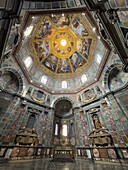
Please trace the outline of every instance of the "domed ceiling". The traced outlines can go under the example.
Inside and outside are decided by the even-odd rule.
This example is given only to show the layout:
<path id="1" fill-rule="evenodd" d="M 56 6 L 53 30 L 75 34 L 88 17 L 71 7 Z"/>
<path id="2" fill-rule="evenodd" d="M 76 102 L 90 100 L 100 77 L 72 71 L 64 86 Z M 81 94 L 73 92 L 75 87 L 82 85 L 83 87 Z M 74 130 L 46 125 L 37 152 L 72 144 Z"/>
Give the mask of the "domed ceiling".
<path id="1" fill-rule="evenodd" d="M 30 41 L 30 45 L 32 50 L 34 54 L 35 61 L 37 62 L 38 67 L 48 74 L 52 75 L 55 78 L 70 78 L 74 77 L 88 67 L 90 64 L 91 59 L 93 54 L 96 41 L 95 37 L 93 35 L 82 18 L 80 14 L 64 14 L 60 15 L 54 15 L 42 17 L 33 35 L 31 40 Z"/>
<path id="2" fill-rule="evenodd" d="M 85 9 L 83 14 L 82 12 L 76 13 L 65 13 L 59 12 L 54 14 L 46 12 L 45 14 L 39 13 L 30 13 L 23 18 L 24 22 L 21 29 L 21 36 L 22 34 L 21 40 L 16 48 L 14 52 L 15 53 L 14 57 L 16 58 L 26 77 L 30 83 L 49 92 L 54 94 L 63 93 L 76 93 L 92 84 L 98 80 L 101 74 L 106 61 L 110 53 L 110 48 L 100 36 L 98 28 L 95 21 L 91 15 Z"/>

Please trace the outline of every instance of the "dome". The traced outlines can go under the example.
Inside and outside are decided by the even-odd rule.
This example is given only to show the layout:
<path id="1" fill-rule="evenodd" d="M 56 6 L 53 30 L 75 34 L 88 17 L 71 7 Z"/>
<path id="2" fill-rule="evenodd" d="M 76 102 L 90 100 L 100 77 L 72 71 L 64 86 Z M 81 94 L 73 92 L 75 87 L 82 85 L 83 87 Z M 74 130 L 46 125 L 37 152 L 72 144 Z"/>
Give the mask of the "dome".
<path id="1" fill-rule="evenodd" d="M 76 93 L 80 90 L 97 81 L 105 62 L 106 58 L 109 53 L 109 49 L 105 42 L 100 37 L 100 35 L 94 21 L 90 16 L 85 13 L 67 13 L 47 14 L 43 15 L 37 15 L 33 16 L 29 15 L 26 19 L 29 25 L 25 25 L 24 34 L 23 40 L 18 53 L 19 59 L 23 61 L 20 64 L 24 66 L 26 77 L 28 78 L 29 82 L 46 90 L 52 93 L 72 93 Z M 67 86 L 63 87 L 63 81 L 66 81 Z"/>

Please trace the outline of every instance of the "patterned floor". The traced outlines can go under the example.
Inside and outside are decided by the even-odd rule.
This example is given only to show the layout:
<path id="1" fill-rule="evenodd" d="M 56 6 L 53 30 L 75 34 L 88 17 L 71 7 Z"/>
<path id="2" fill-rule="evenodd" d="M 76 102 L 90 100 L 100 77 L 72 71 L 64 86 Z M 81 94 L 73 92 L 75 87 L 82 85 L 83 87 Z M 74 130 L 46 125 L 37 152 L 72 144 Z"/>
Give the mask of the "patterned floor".
<path id="1" fill-rule="evenodd" d="M 97 162 L 95 163 L 83 160 L 77 160 L 73 163 L 55 163 L 51 162 L 48 160 L 26 160 L 22 161 L 15 161 L 7 163 L 0 163 L 0 170 L 128 170 L 128 163 L 127 165 L 125 164 L 122 165 L 118 163 L 113 163 Z"/>

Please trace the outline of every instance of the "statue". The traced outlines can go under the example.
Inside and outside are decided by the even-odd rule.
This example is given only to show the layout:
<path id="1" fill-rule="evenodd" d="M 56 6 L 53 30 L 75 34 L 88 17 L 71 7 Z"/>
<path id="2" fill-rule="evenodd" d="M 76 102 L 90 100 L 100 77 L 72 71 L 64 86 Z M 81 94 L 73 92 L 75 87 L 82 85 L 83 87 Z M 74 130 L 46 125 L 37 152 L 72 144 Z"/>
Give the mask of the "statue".
<path id="1" fill-rule="evenodd" d="M 95 128 L 97 129 L 101 128 L 101 125 L 98 118 L 95 116 L 94 115 L 94 120 Z"/>

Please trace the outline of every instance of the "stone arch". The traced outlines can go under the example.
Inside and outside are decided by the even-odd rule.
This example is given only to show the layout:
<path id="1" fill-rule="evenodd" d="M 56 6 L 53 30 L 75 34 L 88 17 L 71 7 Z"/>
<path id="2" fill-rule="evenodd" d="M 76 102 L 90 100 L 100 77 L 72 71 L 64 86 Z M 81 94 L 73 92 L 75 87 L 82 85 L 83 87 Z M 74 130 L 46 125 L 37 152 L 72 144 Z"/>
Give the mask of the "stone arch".
<path id="1" fill-rule="evenodd" d="M 116 62 L 114 63 L 109 67 L 105 70 L 103 80 L 103 86 L 106 92 L 109 92 L 111 90 L 109 84 L 109 76 L 112 71 L 113 70 L 117 68 L 121 68 L 122 70 L 122 66 L 123 66 L 121 62 Z"/>
<path id="2" fill-rule="evenodd" d="M 69 97 L 65 96 L 61 96 L 63 97 L 60 97 L 54 100 L 53 101 L 51 105 L 51 107 L 54 107 L 58 101 L 63 100 L 67 100 L 71 102 L 73 107 L 76 103 L 76 101 L 70 97 L 68 96 Z"/>
<path id="3" fill-rule="evenodd" d="M 23 94 L 23 76 L 19 71 L 12 68 L 2 68 L 1 70 L 0 68 L 1 75 L 7 72 L 13 73 L 17 78 L 18 80 L 19 85 L 18 90 L 16 93 L 21 94 Z"/>

